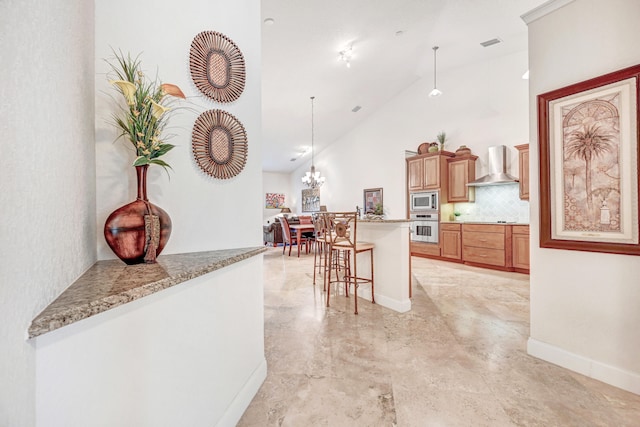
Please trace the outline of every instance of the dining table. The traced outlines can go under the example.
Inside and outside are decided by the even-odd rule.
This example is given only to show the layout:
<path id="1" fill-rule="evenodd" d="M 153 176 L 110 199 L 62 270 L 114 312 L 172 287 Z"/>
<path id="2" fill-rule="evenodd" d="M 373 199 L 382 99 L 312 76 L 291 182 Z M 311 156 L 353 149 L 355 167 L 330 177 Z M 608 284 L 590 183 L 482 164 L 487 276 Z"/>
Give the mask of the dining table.
<path id="1" fill-rule="evenodd" d="M 289 227 L 291 231 L 295 230 L 296 234 L 297 241 L 298 257 L 300 256 L 300 244 L 302 236 L 302 233 L 311 231 L 312 233 L 315 229 L 315 225 L 311 223 L 312 224 L 290 224 Z M 308 251 L 308 245 L 307 247 L 307 253 Z"/>

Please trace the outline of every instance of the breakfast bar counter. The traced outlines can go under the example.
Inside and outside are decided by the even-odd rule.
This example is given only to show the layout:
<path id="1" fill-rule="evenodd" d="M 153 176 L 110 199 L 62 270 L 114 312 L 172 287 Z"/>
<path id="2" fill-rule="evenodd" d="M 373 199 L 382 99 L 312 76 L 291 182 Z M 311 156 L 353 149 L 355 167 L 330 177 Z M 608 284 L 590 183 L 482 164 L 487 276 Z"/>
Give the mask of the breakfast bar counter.
<path id="1" fill-rule="evenodd" d="M 358 220 L 357 227 L 357 240 L 374 243 L 375 247 L 373 252 L 374 260 L 375 297 L 376 303 L 398 312 L 406 312 L 411 309 L 410 290 L 411 279 L 410 270 L 410 227 L 411 221 L 407 219 L 394 219 L 372 220 Z M 368 254 L 358 254 L 364 258 L 358 260 L 358 264 L 363 266 L 363 273 L 366 278 L 369 273 L 368 269 Z M 361 285 L 361 296 L 366 299 L 372 299 L 369 285 Z"/>

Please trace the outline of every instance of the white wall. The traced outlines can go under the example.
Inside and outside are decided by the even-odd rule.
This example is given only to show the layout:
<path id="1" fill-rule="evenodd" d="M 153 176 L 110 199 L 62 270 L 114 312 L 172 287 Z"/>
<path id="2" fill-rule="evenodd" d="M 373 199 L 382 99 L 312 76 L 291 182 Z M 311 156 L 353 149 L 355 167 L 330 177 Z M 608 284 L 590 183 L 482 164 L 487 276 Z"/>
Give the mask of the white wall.
<path id="1" fill-rule="evenodd" d="M 111 47 L 136 55 L 140 52 L 143 67 L 152 76 L 157 72 L 162 81 L 177 84 L 187 96 L 186 108 L 176 112 L 169 125 L 175 136 L 169 141 L 178 146 L 165 156 L 172 169 L 169 179 L 161 167 L 152 166 L 149 171 L 148 192 L 150 201 L 166 210 L 171 217 L 173 225 L 172 234 L 164 250 L 167 254 L 261 245 L 261 208 L 264 197 L 261 193 L 261 167 L 260 0 L 190 0 L 178 3 L 147 0 L 98 0 L 96 5 L 96 68 L 97 216 L 98 259 L 115 258 L 102 236 L 105 219 L 113 210 L 135 199 L 135 171 L 131 165 L 135 156 L 128 141 L 113 141 L 118 131 L 108 120 L 117 107 L 111 97 L 121 96 L 108 84 L 105 73 L 109 68 L 103 59 L 112 57 Z M 239 100 L 226 104 L 217 103 L 202 95 L 192 82 L 188 65 L 191 42 L 198 33 L 206 30 L 218 31 L 232 39 L 243 53 L 246 64 L 246 86 Z M 199 114 L 210 109 L 221 109 L 234 115 L 245 126 L 249 144 L 247 164 L 240 174 L 229 180 L 214 179 L 201 172 L 192 154 L 191 137 L 194 122 Z"/>
<path id="2" fill-rule="evenodd" d="M 531 78 L 530 82 L 531 178 L 531 336 L 529 342 L 529 352 L 534 355 L 636 393 L 640 393 L 640 294 L 640 257 L 539 248 L 539 215 L 538 156 L 536 124 L 536 95 L 629 66 L 640 63 L 640 51 L 637 46 L 637 22 L 640 15 L 640 3 L 636 0 L 577 0 L 529 24 Z"/>
<path id="3" fill-rule="evenodd" d="M 290 207 L 292 204 L 290 174 L 285 173 L 263 172 L 262 176 L 263 178 L 263 193 L 262 197 L 263 203 L 263 224 L 266 225 L 269 223 L 273 222 L 274 218 L 280 214 L 280 209 L 268 209 L 264 208 L 265 194 L 268 193 L 279 193 L 285 195 L 285 206 Z"/>
<path id="4" fill-rule="evenodd" d="M 259 255 L 86 319 L 36 338 L 37 356 L 37 426 L 85 427 L 202 426 L 235 426 L 266 376 L 263 330 L 264 315 L 262 283 L 256 284 L 255 277 L 262 275 L 262 256 Z"/>
<path id="5" fill-rule="evenodd" d="M 26 331 L 32 319 L 97 259 L 96 240 L 100 258 L 114 257 L 104 243 L 102 228 L 108 212 L 132 200 L 133 168 L 128 166 L 133 159 L 119 142 L 113 143 L 114 131 L 106 122 L 110 113 L 104 106 L 111 90 L 104 81 L 105 64 L 101 60 L 109 54 L 109 45 L 134 52 L 144 51 L 143 60 L 151 73 L 158 69 L 164 79 L 179 84 L 189 96 L 197 95 L 189 80 L 187 64 L 190 40 L 199 30 L 212 29 L 226 33 L 243 49 L 248 67 L 248 85 L 239 101 L 224 107 L 244 123 L 249 136 L 249 160 L 240 177 L 223 183 L 201 176 L 190 157 L 190 135 L 194 114 L 177 123 L 175 142 L 182 146 L 168 156 L 174 170 L 170 182 L 159 170 L 151 171 L 150 197 L 171 214 L 175 230 L 165 251 L 171 253 L 228 247 L 260 245 L 260 183 L 260 9 L 258 0 L 232 1 L 192 1 L 179 4 L 144 2 L 89 2 L 74 0 L 47 2 L 28 0 L 3 0 L 0 4 L 0 73 L 3 83 L 0 87 L 0 153 L 2 157 L 0 204 L 0 349 L 0 426 L 29 426 L 35 424 L 35 355 L 33 343 L 26 341 Z M 213 103 L 192 98 L 193 105 L 211 108 Z M 227 226 L 242 221 L 243 227 Z M 148 17 L 146 21 L 129 17 Z M 99 165 L 96 184 L 96 159 Z M 99 111 L 96 115 L 96 92 Z"/>
<path id="6" fill-rule="evenodd" d="M 28 426 L 34 424 L 35 388 L 35 357 L 33 345 L 26 341 L 26 332 L 31 320 L 65 288 L 96 260 L 95 240 L 94 73 L 93 39 L 94 3 L 77 0 L 46 2 L 31 0 L 3 0 L 0 4 L 0 76 L 3 83 L 0 87 L 0 183 L 0 325 L 0 426 Z"/>
<path id="7" fill-rule="evenodd" d="M 438 133 L 444 130 L 450 139 L 444 149 L 454 151 L 461 145 L 467 145 L 478 156 L 477 169 L 478 176 L 486 173 L 486 147 L 501 144 L 509 146 L 509 168 L 514 176 L 518 176 L 517 150 L 512 146 L 528 142 L 528 82 L 521 78 L 528 66 L 526 50 L 438 74 L 438 87 L 445 93 L 437 98 L 429 98 L 428 94 L 432 89 L 432 76 L 426 76 L 388 102 L 385 106 L 374 112 L 358 127 L 315 155 L 315 166 L 326 178 L 326 183 L 321 189 L 321 203 L 330 210 L 352 210 L 363 205 L 363 189 L 382 187 L 385 213 L 389 218 L 404 218 L 406 214 L 405 150 L 416 150 L 423 141 L 434 142 Z M 310 167 L 308 162 L 292 173 L 291 184 L 296 207 L 300 211 L 301 177 Z M 316 129 L 331 125 L 316 122 Z"/>

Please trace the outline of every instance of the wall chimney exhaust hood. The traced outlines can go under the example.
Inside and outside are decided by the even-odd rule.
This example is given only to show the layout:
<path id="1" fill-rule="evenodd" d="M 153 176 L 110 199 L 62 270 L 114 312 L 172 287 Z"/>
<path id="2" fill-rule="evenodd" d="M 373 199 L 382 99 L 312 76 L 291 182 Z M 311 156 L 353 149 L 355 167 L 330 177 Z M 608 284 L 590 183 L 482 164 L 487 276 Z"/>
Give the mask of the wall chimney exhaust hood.
<path id="1" fill-rule="evenodd" d="M 518 183 L 518 179 L 507 173 L 507 167 L 506 163 L 507 155 L 507 147 L 504 145 L 499 145 L 497 146 L 492 146 L 488 148 L 488 163 L 489 173 L 483 176 L 478 179 L 467 184 L 469 186 L 485 186 L 511 184 Z"/>

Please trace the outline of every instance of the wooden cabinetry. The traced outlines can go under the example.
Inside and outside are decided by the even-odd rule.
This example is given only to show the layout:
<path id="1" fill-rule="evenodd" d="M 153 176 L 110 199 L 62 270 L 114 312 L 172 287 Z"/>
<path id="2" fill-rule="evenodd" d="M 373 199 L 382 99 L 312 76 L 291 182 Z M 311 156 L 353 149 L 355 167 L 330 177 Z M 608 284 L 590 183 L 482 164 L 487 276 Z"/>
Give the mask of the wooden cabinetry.
<path id="1" fill-rule="evenodd" d="M 514 225 L 512 228 L 512 248 L 513 268 L 517 271 L 528 273 L 529 271 L 530 244 L 529 233 L 529 225 Z"/>
<path id="2" fill-rule="evenodd" d="M 471 155 L 459 158 L 459 157 L 447 159 L 448 179 L 448 202 L 452 203 L 459 202 L 474 202 L 475 188 L 466 186 L 468 183 L 475 180 L 476 161 L 477 156 Z"/>
<path id="3" fill-rule="evenodd" d="M 446 223 L 442 223 L 440 236 L 441 238 L 440 243 L 441 257 L 456 260 L 462 260 L 461 232 L 461 224 Z"/>
<path id="4" fill-rule="evenodd" d="M 436 153 L 430 153 L 407 158 L 407 188 L 408 192 L 412 192 L 426 190 L 440 190 L 440 203 L 447 203 L 447 185 L 448 181 L 447 166 L 446 160 L 454 156 L 454 153 L 443 151 Z"/>
<path id="5" fill-rule="evenodd" d="M 411 242 L 411 255 L 463 263 L 480 267 L 506 271 L 514 271 L 529 274 L 529 225 L 513 224 L 465 223 L 461 224 L 444 222 L 440 224 L 440 244 L 435 244 L 416 242 Z"/>
<path id="6" fill-rule="evenodd" d="M 519 191 L 520 199 L 529 200 L 529 144 L 524 144 L 515 146 L 519 153 Z"/>
<path id="7" fill-rule="evenodd" d="M 424 179 L 423 180 L 424 170 L 424 161 L 422 157 L 415 158 L 407 158 L 407 188 L 409 192 L 419 191 L 423 189 L 423 185 Z"/>
<path id="8" fill-rule="evenodd" d="M 413 240 L 410 244 L 410 249 L 411 255 L 433 257 L 440 257 L 440 248 L 439 244 L 420 242 L 413 242 Z"/>
<path id="9" fill-rule="evenodd" d="M 465 263 L 478 264 L 486 264 L 507 269 L 511 263 L 511 228 L 503 225 L 479 224 L 463 224 L 462 229 L 462 257 Z"/>
<path id="10" fill-rule="evenodd" d="M 440 155 L 434 155 L 436 156 L 424 158 L 424 166 L 423 164 L 424 171 L 424 175 L 423 189 L 428 190 L 436 190 L 440 188 L 444 180 L 442 179 L 443 171 L 443 164 L 442 160 L 444 157 Z"/>

